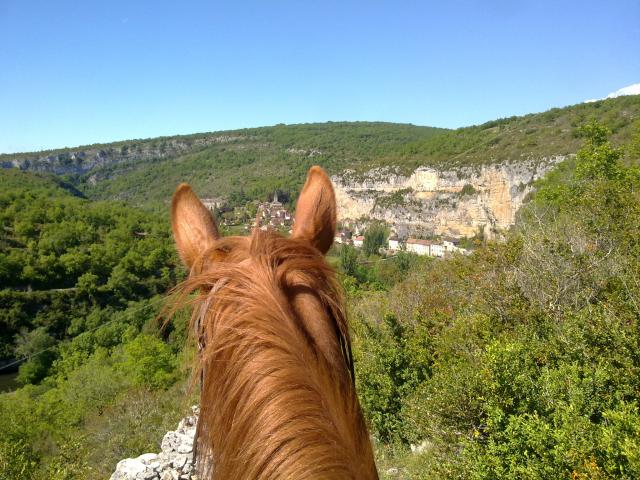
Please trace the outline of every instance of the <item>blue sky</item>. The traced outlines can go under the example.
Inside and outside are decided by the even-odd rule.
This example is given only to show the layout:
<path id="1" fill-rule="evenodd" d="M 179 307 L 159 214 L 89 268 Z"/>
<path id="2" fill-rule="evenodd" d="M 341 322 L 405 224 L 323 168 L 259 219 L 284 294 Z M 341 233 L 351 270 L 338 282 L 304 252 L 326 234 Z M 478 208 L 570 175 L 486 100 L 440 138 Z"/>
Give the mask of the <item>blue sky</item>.
<path id="1" fill-rule="evenodd" d="M 622 87 L 640 82 L 640 3 L 636 1 L 402 1 L 194 1 L 0 0 L 0 152 L 24 151 L 146 137 L 288 123 L 340 120 L 379 120 L 445 127 L 470 125 L 505 116 L 528 113 L 602 97 Z"/>

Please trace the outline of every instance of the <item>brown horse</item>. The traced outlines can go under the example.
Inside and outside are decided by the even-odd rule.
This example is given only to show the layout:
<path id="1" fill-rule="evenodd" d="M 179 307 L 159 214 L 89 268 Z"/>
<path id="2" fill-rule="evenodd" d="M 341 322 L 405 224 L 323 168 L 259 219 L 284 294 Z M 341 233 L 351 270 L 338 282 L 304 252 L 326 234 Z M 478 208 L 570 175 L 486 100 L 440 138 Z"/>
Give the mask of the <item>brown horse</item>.
<path id="1" fill-rule="evenodd" d="M 201 350 L 199 367 L 202 374 L 201 409 L 197 440 L 197 458 L 201 477 L 225 480 L 276 479 L 378 479 L 369 437 L 354 388 L 350 338 L 339 287 L 334 272 L 323 257 L 333 242 L 336 222 L 335 196 L 330 180 L 320 167 L 312 167 L 299 199 L 291 238 L 256 228 L 250 237 L 220 237 L 214 218 L 185 183 L 173 194 L 172 225 L 179 255 L 190 271 L 189 277 L 179 288 L 183 301 L 192 293 L 196 293 L 192 320 L 198 333 Z"/>

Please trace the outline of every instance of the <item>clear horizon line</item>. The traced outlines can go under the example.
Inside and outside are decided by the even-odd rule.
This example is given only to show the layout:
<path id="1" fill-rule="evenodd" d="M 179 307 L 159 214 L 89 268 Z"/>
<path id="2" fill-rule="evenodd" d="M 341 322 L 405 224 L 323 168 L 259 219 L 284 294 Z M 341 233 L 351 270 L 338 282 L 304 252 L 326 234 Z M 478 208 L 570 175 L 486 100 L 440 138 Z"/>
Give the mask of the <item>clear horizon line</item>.
<path id="1" fill-rule="evenodd" d="M 409 125 L 421 128 L 431 128 L 454 131 L 462 128 L 466 128 L 481 125 L 485 123 L 511 117 L 521 117 L 533 114 L 540 114 L 556 108 L 562 109 L 583 104 L 611 100 L 618 97 L 613 97 L 609 96 L 601 99 L 591 99 L 576 103 L 560 106 L 552 106 L 544 110 L 513 115 L 489 119 L 480 123 L 476 123 L 461 125 L 454 127 L 444 127 L 406 122 L 383 120 L 330 120 L 286 123 L 281 122 L 265 125 L 259 125 L 228 128 L 187 133 L 176 133 L 144 137 L 107 140 L 81 144 L 72 146 L 46 147 L 35 150 L 20 150 L 5 152 L 0 152 L 1 155 L 31 154 L 84 148 L 119 143 L 138 141 L 147 141 L 160 138 L 184 137 L 188 136 L 213 134 L 237 131 L 242 130 L 274 127 L 279 125 L 290 126 L 316 124 L 339 123 L 383 123 L 401 125 Z"/>

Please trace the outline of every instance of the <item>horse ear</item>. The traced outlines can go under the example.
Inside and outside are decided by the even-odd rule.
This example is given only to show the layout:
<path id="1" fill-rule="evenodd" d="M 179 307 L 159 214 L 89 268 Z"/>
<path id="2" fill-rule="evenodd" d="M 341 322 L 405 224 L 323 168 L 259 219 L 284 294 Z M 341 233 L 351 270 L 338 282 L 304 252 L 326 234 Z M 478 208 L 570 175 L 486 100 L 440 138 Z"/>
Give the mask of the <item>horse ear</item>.
<path id="1" fill-rule="evenodd" d="M 172 228 L 178 252 L 184 264 L 190 268 L 197 257 L 212 245 L 219 237 L 217 226 L 211 213 L 201 202 L 188 184 L 182 183 L 177 187 L 172 200 Z"/>
<path id="2" fill-rule="evenodd" d="M 298 200 L 292 234 L 292 238 L 306 239 L 314 246 L 324 254 L 328 251 L 333 242 L 336 226 L 336 203 L 334 190 L 330 180 L 326 173 L 319 166 L 314 166 L 309 170 L 307 179 Z"/>

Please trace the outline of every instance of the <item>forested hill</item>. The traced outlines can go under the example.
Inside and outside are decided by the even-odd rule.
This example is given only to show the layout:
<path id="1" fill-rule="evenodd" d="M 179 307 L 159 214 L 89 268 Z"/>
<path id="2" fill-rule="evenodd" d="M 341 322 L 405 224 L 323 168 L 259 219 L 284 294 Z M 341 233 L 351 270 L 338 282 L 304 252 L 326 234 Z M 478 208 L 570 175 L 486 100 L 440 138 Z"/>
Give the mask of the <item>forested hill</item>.
<path id="1" fill-rule="evenodd" d="M 420 166 L 455 168 L 461 166 L 510 162 L 576 153 L 579 144 L 575 128 L 593 118 L 612 129 L 614 145 L 628 141 L 635 121 L 640 117 L 640 96 L 628 96 L 554 109 L 541 113 L 495 120 L 481 125 L 451 130 L 400 124 L 360 122 L 289 125 L 121 142 L 37 153 L 0 155 L 0 166 L 54 172 L 62 175 L 88 197 L 96 199 L 122 199 L 137 205 L 164 210 L 174 186 L 181 181 L 188 181 L 204 196 L 224 199 L 232 205 L 267 196 L 275 190 L 289 193 L 294 199 L 310 164 L 319 164 L 335 175 L 347 169 L 362 171 L 379 166 L 393 166 L 406 173 Z"/>
<path id="2" fill-rule="evenodd" d="M 22 358 L 17 380 L 25 386 L 0 395 L 0 480 L 78 480 L 109 477 L 119 459 L 157 450 L 158 442 L 195 401 L 186 389 L 195 346 L 188 340 L 188 312 L 181 312 L 164 331 L 156 321 L 166 292 L 183 275 L 170 236 L 167 216 L 131 206 L 132 202 L 162 208 L 179 179 L 193 182 L 201 194 L 235 196 L 236 200 L 284 185 L 299 190 L 307 165 L 318 162 L 334 170 L 349 166 L 349 153 L 356 169 L 379 162 L 412 168 L 412 162 L 442 161 L 428 150 L 434 147 L 450 163 L 458 158 L 470 163 L 578 151 L 538 181 L 515 227 L 505 232 L 504 243 L 467 239 L 475 253 L 439 259 L 402 252 L 382 259 L 376 245 L 335 245 L 327 259 L 337 268 L 349 311 L 358 394 L 375 442 L 376 458 L 383 479 L 597 478 L 630 480 L 640 478 L 640 282 L 640 150 L 639 99 L 628 97 L 450 132 L 431 132 L 418 139 L 377 142 L 384 130 L 422 131 L 417 127 L 376 124 L 332 124 L 256 129 L 249 139 L 231 139 L 176 158 L 134 160 L 60 178 L 47 173 L 0 168 L 0 361 Z M 594 116 L 610 127 L 614 134 L 596 122 L 586 122 L 574 130 L 571 123 Z M 538 142 L 511 153 L 507 145 L 520 145 L 527 137 Z M 130 202 L 94 199 L 102 197 L 127 198 Z M 378 224 L 378 238 L 384 244 L 385 230 Z M 277 136 L 291 139 L 295 130 L 300 137 L 292 144 Z"/>
<path id="3" fill-rule="evenodd" d="M 152 448 L 166 429 L 165 424 L 175 423 L 189 397 L 175 381 L 189 375 L 178 370 L 185 340 L 186 322 L 174 322 L 161 332 L 157 319 L 166 293 L 181 276 L 166 217 L 133 208 L 120 202 L 88 200 L 63 181 L 50 174 L 0 169 L 0 353 L 0 376 L 18 367 L 17 382 L 25 386 L 10 393 L 0 393 L 0 480 L 69 479 L 107 478 L 123 452 Z M 173 388 L 173 394 L 164 391 Z"/>
<path id="4" fill-rule="evenodd" d="M 175 283 L 175 255 L 167 224 L 163 219 L 116 202 L 101 201 L 96 202 L 80 198 L 74 188 L 52 175 L 10 170 L 0 170 L 0 230 L 0 363 L 15 357 L 27 356 L 60 340 L 78 335 L 106 321 L 114 311 L 126 308 L 129 303 L 164 293 Z M 30 369 L 21 370 L 25 381 L 38 381 L 46 372 L 47 362 L 34 356 Z"/>

